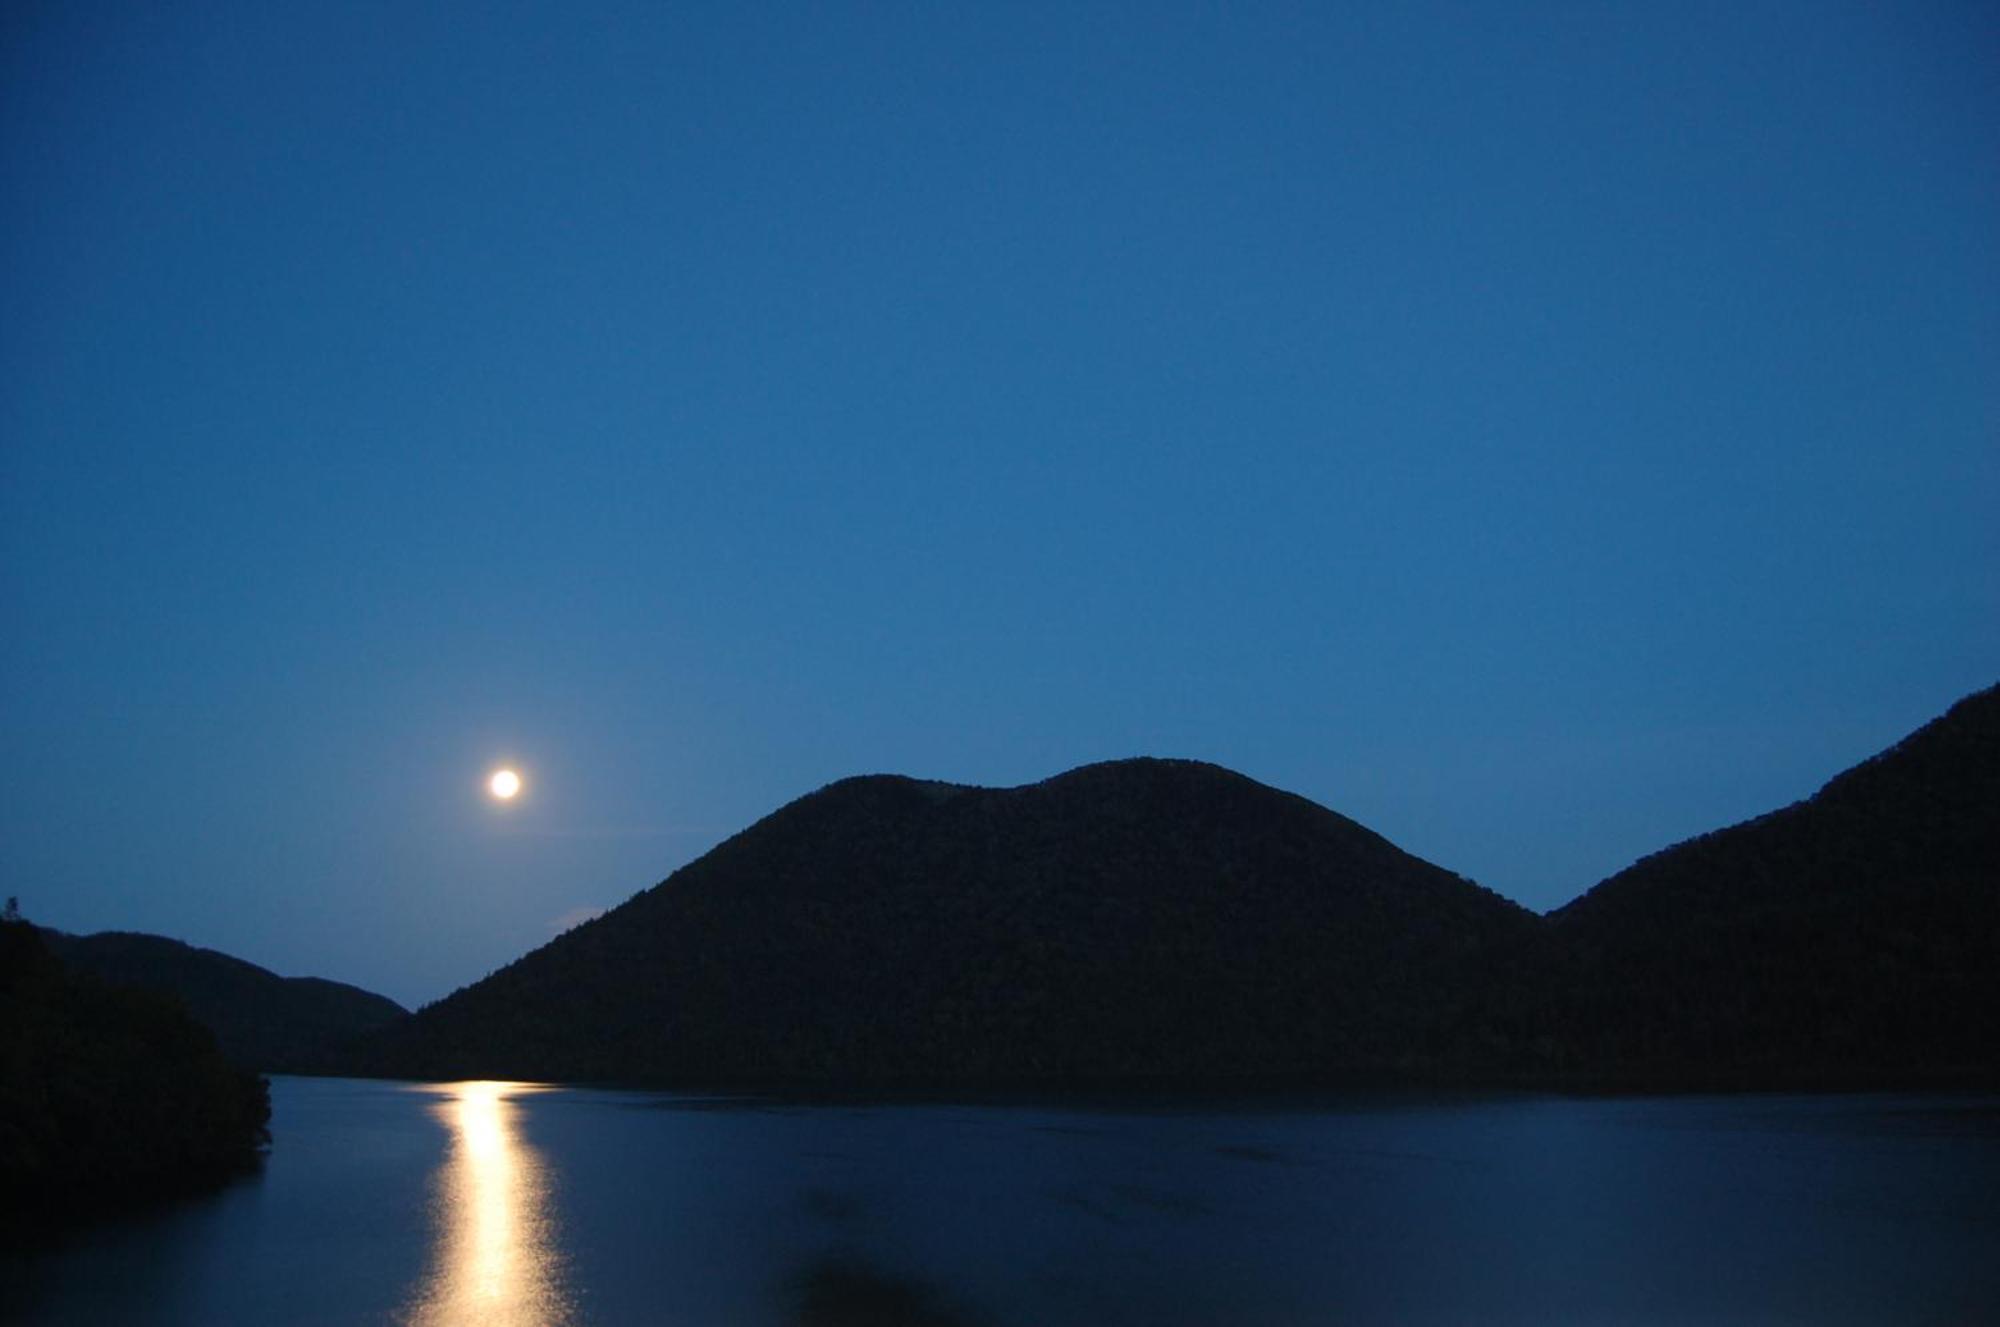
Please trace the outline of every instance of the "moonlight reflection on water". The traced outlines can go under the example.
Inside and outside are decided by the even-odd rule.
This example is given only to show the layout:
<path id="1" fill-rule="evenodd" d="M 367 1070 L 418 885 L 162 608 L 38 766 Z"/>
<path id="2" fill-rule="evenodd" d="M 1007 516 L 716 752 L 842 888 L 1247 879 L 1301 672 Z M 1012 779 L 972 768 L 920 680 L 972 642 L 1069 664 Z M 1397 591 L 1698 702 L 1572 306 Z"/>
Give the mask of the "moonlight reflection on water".
<path id="1" fill-rule="evenodd" d="M 435 1237 L 430 1268 L 404 1320 L 413 1327 L 444 1327 L 558 1325 L 573 1322 L 573 1309 L 563 1285 L 561 1260 L 555 1251 L 549 1173 L 541 1155 L 521 1138 L 512 1097 L 541 1089 L 529 1084 L 477 1081 L 446 1085 L 429 1109 L 452 1133 L 450 1152 L 434 1178 L 430 1212 Z"/>
<path id="2" fill-rule="evenodd" d="M 1525 1095 L 1253 1101 L 794 1102 L 497 1083 L 442 1085 L 280 1077 L 273 1082 L 275 1142 L 265 1172 L 216 1194 L 46 1242 L 0 1241 L 0 1321 L 40 1327 L 532 1323 L 618 1327 L 1161 1327 L 1171 1325 L 1794 1322 L 1828 1324 L 1999 1322 L 2000 1099 L 1986 1093 L 1588 1099 Z"/>

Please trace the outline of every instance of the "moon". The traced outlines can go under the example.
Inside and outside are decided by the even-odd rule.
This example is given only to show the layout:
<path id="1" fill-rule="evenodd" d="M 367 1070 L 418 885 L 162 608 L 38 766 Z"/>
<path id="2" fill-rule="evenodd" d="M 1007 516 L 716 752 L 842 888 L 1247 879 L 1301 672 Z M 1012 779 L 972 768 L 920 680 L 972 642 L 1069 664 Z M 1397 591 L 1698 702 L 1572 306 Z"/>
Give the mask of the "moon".
<path id="1" fill-rule="evenodd" d="M 488 789 L 493 796 L 503 802 L 512 800 L 519 794 L 523 786 L 521 777 L 515 769 L 503 767 L 493 772 L 487 782 Z"/>

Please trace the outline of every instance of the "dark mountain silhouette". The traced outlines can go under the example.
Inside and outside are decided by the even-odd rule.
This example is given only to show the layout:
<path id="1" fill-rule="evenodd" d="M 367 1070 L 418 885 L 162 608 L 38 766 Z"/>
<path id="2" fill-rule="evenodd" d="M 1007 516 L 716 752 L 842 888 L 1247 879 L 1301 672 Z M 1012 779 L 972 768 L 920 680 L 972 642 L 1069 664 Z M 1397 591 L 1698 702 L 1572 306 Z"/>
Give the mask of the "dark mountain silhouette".
<path id="1" fill-rule="evenodd" d="M 50 1219 L 91 1213 L 140 1199 L 214 1184 L 254 1164 L 267 1137 L 268 1093 L 264 1080 L 227 1062 L 210 1034 L 169 998 L 71 973 L 49 950 L 37 928 L 12 919 L 0 921 L 0 1224 L 42 1230 Z"/>
<path id="2" fill-rule="evenodd" d="M 845 779 L 783 808 L 627 903 L 386 1031 L 374 1068 L 397 1074 L 717 1084 L 1243 1082 L 1423 1074 L 1427 1030 L 1454 1019 L 1473 970 L 1540 923 L 1532 913 L 1406 852 L 1339 814 L 1209 764 L 1142 759 L 1086 767 L 1029 787 L 991 790 L 884 776 Z"/>
<path id="3" fill-rule="evenodd" d="M 1968 697 L 1893 747 L 1838 776 L 1805 801 L 1646 857 L 1550 915 L 1546 926 L 1492 975 L 1475 1023 L 1489 1064 L 1497 1046 L 1529 1075 L 1635 1087 L 1827 1087 L 1994 1080 L 2000 1070 L 2000 686 Z"/>
<path id="4" fill-rule="evenodd" d="M 1647 857 L 1544 919 L 1410 855 L 1338 814 L 1210 765 L 1149 759 L 1090 766 L 1032 786 L 994 791 L 884 776 L 844 780 L 789 805 L 631 901 L 372 1039 L 369 1070 L 417 1076 L 619 1080 L 692 1085 L 1264 1084 L 1375 1081 L 1658 1089 L 1857 1086 L 2000 1080 L 2000 687 L 1984 691 L 1796 805 Z"/>
<path id="5" fill-rule="evenodd" d="M 390 999 L 348 985 L 312 977 L 284 978 L 238 958 L 155 935 L 119 931 L 77 936 L 45 931 L 50 948 L 71 968 L 115 985 L 138 987 L 177 998 L 197 1020 L 211 1030 L 226 1057 L 243 1067 L 264 1072 L 315 1073 L 332 1072 L 344 1064 L 347 1048 L 358 1038 L 406 1015 L 407 1011 Z"/>

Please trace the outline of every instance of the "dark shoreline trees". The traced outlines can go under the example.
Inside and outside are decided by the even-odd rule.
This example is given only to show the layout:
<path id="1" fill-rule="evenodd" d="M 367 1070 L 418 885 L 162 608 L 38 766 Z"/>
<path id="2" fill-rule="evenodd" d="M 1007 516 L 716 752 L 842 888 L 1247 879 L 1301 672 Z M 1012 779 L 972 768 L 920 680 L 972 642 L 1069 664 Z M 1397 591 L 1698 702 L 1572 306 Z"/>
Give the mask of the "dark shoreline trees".
<path id="1" fill-rule="evenodd" d="M 268 1140 L 269 1100 L 267 1080 L 233 1066 L 219 1051 L 212 1035 L 169 998 L 73 974 L 52 954 L 37 929 L 21 920 L 0 921 L 0 1224 L 33 1230 L 155 1198 L 210 1187 L 255 1167 Z"/>

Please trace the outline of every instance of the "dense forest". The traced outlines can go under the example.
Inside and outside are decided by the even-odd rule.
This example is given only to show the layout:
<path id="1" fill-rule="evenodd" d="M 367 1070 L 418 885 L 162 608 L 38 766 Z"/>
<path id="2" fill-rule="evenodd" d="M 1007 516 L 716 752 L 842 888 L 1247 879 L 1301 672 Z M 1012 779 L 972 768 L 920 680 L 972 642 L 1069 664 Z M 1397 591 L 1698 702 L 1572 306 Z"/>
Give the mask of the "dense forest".
<path id="1" fill-rule="evenodd" d="M 266 1081 L 228 1062 L 209 1033 L 170 999 L 69 972 L 30 924 L 12 917 L 0 921 L 0 1222 L 44 1225 L 52 1219 L 213 1184 L 255 1165 L 267 1136 L 269 1102 Z"/>
<path id="2" fill-rule="evenodd" d="M 357 1068 L 377 1073 L 770 1086 L 1269 1084 L 1380 1082 L 1649 1088 L 1831 1086 L 2000 1081 L 2000 688 L 1986 690 L 1797 805 L 1650 856 L 1547 917 L 1537 917 L 1317 805 L 1199 762 L 1136 760 L 1090 766 L 1023 789 L 983 789 L 881 776 L 844 780 L 783 808 L 626 904 L 376 1036 Z"/>
<path id="3" fill-rule="evenodd" d="M 116 985 L 139 987 L 172 996 L 213 1033 L 225 1056 L 236 1064 L 265 1073 L 334 1073 L 347 1062 L 349 1046 L 359 1038 L 405 1016 L 407 1011 L 390 999 L 343 983 L 308 977 L 285 978 L 238 958 L 153 935 L 114 931 L 79 937 L 46 930 L 44 939 L 68 967 Z"/>

